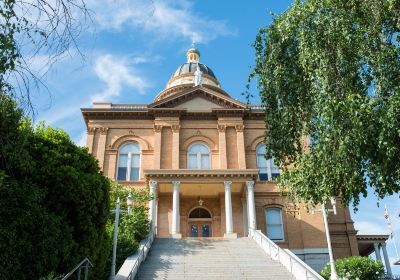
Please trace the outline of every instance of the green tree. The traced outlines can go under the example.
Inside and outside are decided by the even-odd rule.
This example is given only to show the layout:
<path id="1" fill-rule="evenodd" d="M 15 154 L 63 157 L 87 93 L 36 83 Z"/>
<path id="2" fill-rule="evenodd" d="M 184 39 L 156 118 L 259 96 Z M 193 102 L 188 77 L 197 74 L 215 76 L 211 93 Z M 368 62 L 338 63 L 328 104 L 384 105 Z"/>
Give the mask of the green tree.
<path id="1" fill-rule="evenodd" d="M 359 280 L 363 279 L 368 280 L 380 280 L 384 273 L 384 268 L 382 262 L 373 260 L 367 257 L 354 256 L 347 258 L 336 260 L 335 265 L 338 275 L 341 279 L 352 280 Z M 328 263 L 322 271 L 321 276 L 328 280 L 330 279 L 330 264 Z"/>
<path id="2" fill-rule="evenodd" d="M 272 24 L 260 30 L 255 40 L 256 63 L 250 78 L 257 80 L 262 102 L 266 108 L 265 114 L 267 157 L 274 156 L 284 171 L 278 183 L 286 190 L 295 201 L 303 200 L 314 204 L 323 202 L 329 197 L 342 195 L 344 203 L 352 202 L 357 207 L 361 195 L 367 196 L 367 187 L 371 186 L 379 198 L 396 193 L 400 190 L 400 35 L 400 0 L 297 0 L 287 11 L 280 15 L 274 16 Z"/>
<path id="3" fill-rule="evenodd" d="M 133 198 L 133 204 L 131 212 L 131 215 L 124 214 L 120 215 L 120 220 L 117 245 L 117 251 L 116 268 L 119 269 L 127 257 L 134 254 L 138 248 L 140 241 L 146 238 L 149 232 L 149 223 L 147 211 L 147 205 L 150 198 L 149 193 L 145 190 L 139 190 L 127 189 L 118 184 L 114 183 L 112 186 L 110 194 L 112 209 L 115 209 L 117 198 L 120 198 L 122 211 L 127 209 L 126 199 L 130 193 Z M 114 214 L 111 214 L 107 224 L 107 230 L 111 240 L 112 239 L 114 230 Z M 109 276 L 109 269 L 111 266 L 111 250 L 108 264 L 105 276 Z"/>
<path id="4" fill-rule="evenodd" d="M 32 0 L 28 1 L 18 0 L 1 0 L 0 6 L 0 94 L 5 94 L 19 101 L 19 106 L 23 107 L 28 112 L 32 113 L 34 108 L 32 102 L 32 90 L 39 91 L 40 88 L 46 88 L 42 78 L 46 71 L 35 71 L 32 67 L 35 57 L 39 56 L 43 61 L 39 68 L 46 69 L 64 55 L 69 55 L 74 49 L 83 57 L 78 47 L 77 40 L 81 32 L 85 27 L 86 19 L 90 18 L 84 0 Z"/>
<path id="5" fill-rule="evenodd" d="M 109 194 L 110 182 L 101 172 L 95 159 L 85 148 L 77 147 L 63 131 L 50 128 L 43 125 L 33 128 L 29 120 L 23 119 L 23 113 L 9 97 L 2 95 L 0 99 L 0 241 L 0 279 L 9 279 L 10 274 L 17 279 L 35 279 L 53 272 L 60 275 L 69 271 L 86 256 L 95 264 L 91 277 L 96 280 L 104 272 L 111 241 L 106 233 L 106 224 L 109 213 Z"/>

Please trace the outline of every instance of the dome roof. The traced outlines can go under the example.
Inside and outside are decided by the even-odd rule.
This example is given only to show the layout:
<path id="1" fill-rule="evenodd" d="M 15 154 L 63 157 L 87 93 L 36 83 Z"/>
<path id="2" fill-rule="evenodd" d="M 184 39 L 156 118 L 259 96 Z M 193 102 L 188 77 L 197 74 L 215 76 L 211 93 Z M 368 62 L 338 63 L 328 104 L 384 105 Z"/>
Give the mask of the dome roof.
<path id="1" fill-rule="evenodd" d="M 197 66 L 198 65 L 200 69 L 203 74 L 206 74 L 216 79 L 216 77 L 212 70 L 207 66 L 204 64 L 196 62 L 187 62 L 178 67 L 176 71 L 174 73 L 171 78 L 177 77 L 177 76 L 190 73 L 195 73 Z"/>
<path id="2" fill-rule="evenodd" d="M 188 84 L 192 84 L 196 85 L 195 79 L 200 75 L 201 84 L 206 84 L 218 87 L 221 87 L 213 71 L 209 67 L 204 64 L 199 62 L 200 58 L 200 52 L 194 48 L 190 48 L 186 54 L 187 58 L 187 62 L 178 67 L 171 77 L 166 86 L 166 89 L 176 86 L 181 85 Z"/>

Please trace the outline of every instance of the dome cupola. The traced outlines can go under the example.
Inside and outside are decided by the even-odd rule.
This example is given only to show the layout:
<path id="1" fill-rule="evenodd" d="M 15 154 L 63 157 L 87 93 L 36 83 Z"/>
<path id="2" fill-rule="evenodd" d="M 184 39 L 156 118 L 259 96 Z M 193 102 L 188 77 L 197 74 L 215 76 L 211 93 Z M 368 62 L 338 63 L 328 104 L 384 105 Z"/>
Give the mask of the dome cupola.
<path id="1" fill-rule="evenodd" d="M 196 75 L 198 75 L 200 70 L 202 76 L 201 80 L 201 84 L 206 84 L 214 86 L 221 87 L 214 73 L 209 67 L 204 64 L 199 62 L 200 60 L 200 53 L 196 48 L 191 48 L 186 52 L 187 58 L 187 62 L 178 67 L 171 77 L 167 84 L 166 89 L 179 85 L 183 85 L 188 84 L 198 85 L 196 82 Z"/>

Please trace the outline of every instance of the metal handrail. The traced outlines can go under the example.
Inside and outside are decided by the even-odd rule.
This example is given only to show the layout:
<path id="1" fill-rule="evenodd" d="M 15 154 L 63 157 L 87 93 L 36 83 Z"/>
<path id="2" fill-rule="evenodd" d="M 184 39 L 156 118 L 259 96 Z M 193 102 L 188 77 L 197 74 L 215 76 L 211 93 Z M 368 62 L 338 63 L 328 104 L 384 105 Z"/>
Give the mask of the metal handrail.
<path id="1" fill-rule="evenodd" d="M 249 230 L 250 237 L 257 242 L 262 249 L 273 259 L 278 261 L 289 270 L 290 273 L 297 279 L 304 279 L 303 276 L 307 278 L 305 279 L 323 280 L 325 279 L 321 276 L 289 250 L 283 249 L 258 230 Z M 300 269 L 300 273 L 296 272 L 295 268 L 296 264 Z M 288 263 L 285 262 L 285 259 L 288 260 Z M 266 249 L 265 244 L 267 247 Z"/>
<path id="2" fill-rule="evenodd" d="M 140 248 L 138 249 L 137 253 L 137 257 L 131 270 L 127 278 L 127 279 L 132 280 L 133 280 L 137 273 L 140 265 L 145 259 L 147 257 L 148 251 L 150 248 L 154 240 L 156 231 L 154 226 L 154 228 L 151 228 L 150 233 L 149 231 L 148 237 L 145 244 Z M 144 249 L 148 249 L 147 251 Z"/>
<path id="3" fill-rule="evenodd" d="M 88 274 L 88 269 L 92 267 L 93 267 L 93 265 L 88 258 L 86 258 L 83 260 L 74 268 L 61 279 L 62 280 L 68 279 L 71 275 L 73 275 L 78 269 L 78 280 L 80 280 L 81 276 L 81 268 L 85 268 L 85 273 L 84 280 L 87 280 Z M 86 265 L 83 265 L 84 264 Z"/>

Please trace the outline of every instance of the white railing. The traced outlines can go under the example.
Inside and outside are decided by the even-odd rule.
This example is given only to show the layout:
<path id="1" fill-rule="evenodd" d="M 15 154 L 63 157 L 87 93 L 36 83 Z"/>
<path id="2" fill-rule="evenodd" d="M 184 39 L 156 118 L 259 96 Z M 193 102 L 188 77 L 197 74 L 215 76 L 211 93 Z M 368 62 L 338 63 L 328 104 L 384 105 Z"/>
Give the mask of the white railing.
<path id="1" fill-rule="evenodd" d="M 265 105 L 259 104 L 247 104 L 247 108 L 249 109 L 256 110 L 265 110 L 266 106 L 265 108 Z"/>
<path id="2" fill-rule="evenodd" d="M 259 230 L 250 230 L 250 237 L 255 240 L 258 245 L 274 260 L 279 262 L 293 275 L 295 279 L 300 280 L 323 280 L 325 279 L 321 276 L 289 250 L 281 248 L 275 243 L 267 237 Z"/>
<path id="3" fill-rule="evenodd" d="M 111 107 L 113 109 L 147 109 L 147 104 L 112 104 Z"/>
<path id="4" fill-rule="evenodd" d="M 122 265 L 114 279 L 117 280 L 134 280 L 137 273 L 141 264 L 146 258 L 155 237 L 156 229 L 152 228 L 149 233 L 147 238 L 141 241 L 138 249 L 135 254 L 127 258 Z"/>

